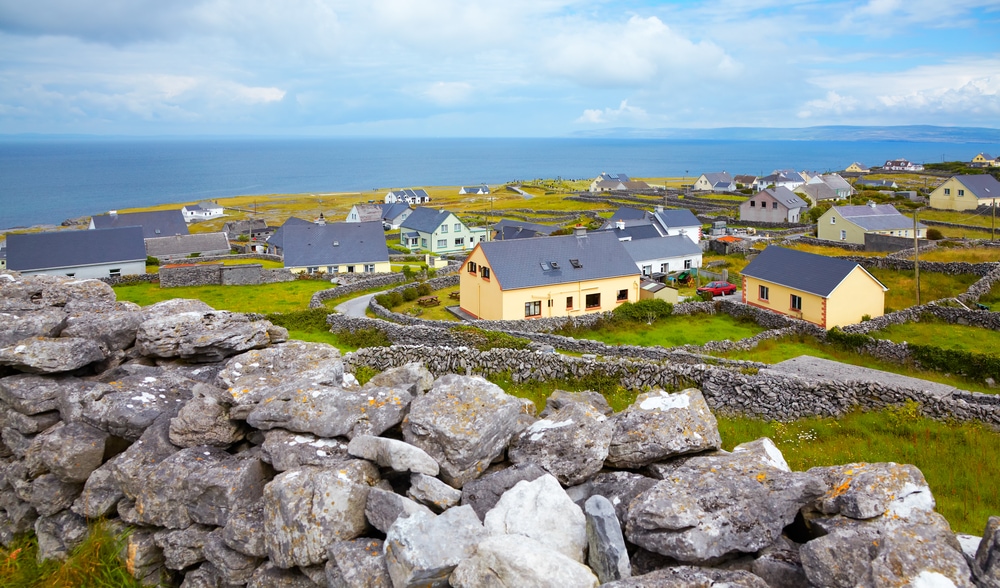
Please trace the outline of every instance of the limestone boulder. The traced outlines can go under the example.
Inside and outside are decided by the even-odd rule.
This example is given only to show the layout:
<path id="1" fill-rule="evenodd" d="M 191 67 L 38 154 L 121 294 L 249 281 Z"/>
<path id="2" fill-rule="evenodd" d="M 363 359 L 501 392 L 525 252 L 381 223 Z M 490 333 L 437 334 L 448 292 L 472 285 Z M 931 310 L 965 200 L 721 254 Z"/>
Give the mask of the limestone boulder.
<path id="1" fill-rule="evenodd" d="M 637 496 L 655 485 L 658 480 L 633 472 L 616 471 L 600 473 L 587 482 L 565 489 L 568 495 L 579 506 L 583 508 L 587 500 L 594 496 L 602 496 L 608 499 L 614 509 L 620 524 L 624 527 L 629 504 Z"/>
<path id="2" fill-rule="evenodd" d="M 929 487 L 921 471 L 913 465 L 890 463 L 858 463 L 839 466 L 810 468 L 809 473 L 821 477 L 827 486 L 827 492 L 816 501 L 815 509 L 825 514 L 837 514 L 856 519 L 868 519 L 888 513 L 905 516 L 915 510 L 929 512 L 934 510 L 935 502 Z"/>
<path id="3" fill-rule="evenodd" d="M 459 504 L 462 497 L 462 492 L 452 487 L 435 477 L 420 473 L 413 473 L 410 477 L 410 485 L 407 491 L 407 496 L 415 501 L 428 507 L 435 513 L 439 513 Z"/>
<path id="4" fill-rule="evenodd" d="M 169 417 L 161 417 L 155 421 L 146 429 L 138 440 L 131 445 L 123 452 L 108 462 L 108 464 L 121 492 L 129 499 L 134 500 L 144 485 L 147 478 L 155 467 L 164 460 L 181 450 L 169 441 Z"/>
<path id="5" fill-rule="evenodd" d="M 321 588 L 323 585 L 317 583 L 303 573 L 295 569 L 282 569 L 268 562 L 256 569 L 246 585 L 249 588 Z"/>
<path id="6" fill-rule="evenodd" d="M 52 515 L 39 517 L 33 525 L 38 546 L 37 559 L 43 561 L 52 559 L 65 560 L 73 549 L 85 540 L 89 533 L 86 520 L 69 510 L 63 510 Z"/>
<path id="7" fill-rule="evenodd" d="M 50 472 L 65 482 L 76 483 L 85 483 L 95 469 L 102 465 L 105 452 L 105 444 L 108 434 L 84 423 L 75 423 L 67 424 L 60 422 L 34 438 L 26 454 L 25 459 L 29 469 L 38 474 Z"/>
<path id="8" fill-rule="evenodd" d="M 220 311 L 210 312 L 187 312 L 144 320 L 138 327 L 135 345 L 138 353 L 144 356 L 159 358 L 180 358 L 195 362 L 216 362 L 245 351 L 267 347 L 273 342 L 268 331 L 274 327 L 269 321 L 252 321 L 243 314 Z"/>
<path id="9" fill-rule="evenodd" d="M 161 369 L 144 375 L 130 375 L 110 382 L 102 388 L 91 390 L 81 401 L 80 418 L 94 427 L 130 441 L 136 440 L 158 417 L 171 418 L 177 414 L 183 405 L 193 397 L 195 387 L 203 384 L 169 370 Z"/>
<path id="10" fill-rule="evenodd" d="M 508 458 L 515 464 L 533 462 L 557 478 L 563 485 L 575 485 L 589 479 L 601 470 L 608 456 L 613 430 L 612 425 L 604 414 L 590 405 L 578 402 L 569 402 L 543 419 L 536 421 L 513 438 L 508 449 Z"/>
<path id="11" fill-rule="evenodd" d="M 141 317 L 142 321 L 162 318 L 166 318 L 180 314 L 189 313 L 210 313 L 216 310 L 203 301 L 195 299 L 183 299 L 177 298 L 159 302 L 141 309 Z"/>
<path id="12" fill-rule="evenodd" d="M 436 476 L 440 470 L 437 462 L 424 451 L 416 446 L 398 440 L 368 435 L 361 435 L 353 438 L 348 445 L 347 450 L 350 455 L 371 461 L 383 467 L 387 467 L 396 472 L 408 472 L 425 474 L 429 476 Z"/>
<path id="13" fill-rule="evenodd" d="M 660 481 L 631 501 L 626 520 L 626 535 L 631 542 L 648 550 L 685 562 L 709 564 L 721 558 L 741 553 L 754 553 L 774 543 L 784 528 L 792 522 L 801 508 L 823 494 L 824 486 L 820 477 L 804 473 L 787 472 L 765 464 L 748 453 L 740 455 L 689 458 L 684 465 L 674 470 L 669 478 Z"/>
<path id="14" fill-rule="evenodd" d="M 686 566 L 677 566 L 663 569 L 642 575 L 616 581 L 602 585 L 602 588 L 680 588 L 703 587 L 747 588 L 769 588 L 767 583 L 762 579 L 747 571 L 739 570 L 731 570 Z"/>
<path id="15" fill-rule="evenodd" d="M 584 507 L 588 547 L 587 554 L 587 562 L 591 570 L 595 573 L 602 584 L 621 579 L 631 577 L 631 567 L 620 523 L 615 513 L 614 507 L 608 499 L 598 494 L 588 499 Z"/>
<path id="16" fill-rule="evenodd" d="M 230 512 L 227 522 L 223 530 L 223 538 L 227 546 L 244 554 L 260 558 L 267 557 L 267 548 L 264 535 L 261 530 L 264 526 L 264 508 L 263 497 L 261 499 L 248 504 L 239 505 Z"/>
<path id="17" fill-rule="evenodd" d="M 973 560 L 977 577 L 982 584 L 992 588 L 1000 588 L 1000 516 L 993 516 L 988 519 L 983 536 L 975 553 Z"/>
<path id="18" fill-rule="evenodd" d="M 506 492 L 484 518 L 484 526 L 490 535 L 522 535 L 534 539 L 549 548 L 559 552 L 578 562 L 583 563 L 587 544 L 586 517 L 580 508 L 572 501 L 553 476 L 546 474 L 530 482 L 522 481 Z"/>
<path id="19" fill-rule="evenodd" d="M 124 350 L 132 346 L 136 339 L 138 327 L 142 320 L 142 315 L 139 311 L 107 310 L 95 312 L 77 313 L 67 316 L 65 328 L 61 332 L 61 337 L 76 337 L 94 340 L 106 355 L 111 355 L 112 352 Z"/>
<path id="20" fill-rule="evenodd" d="M 365 508 L 365 517 L 373 527 L 384 533 L 388 530 L 397 519 L 407 517 L 417 512 L 423 512 L 429 514 L 433 514 L 430 509 L 410 499 L 395 493 L 377 488 L 370 488 Z"/>
<path id="21" fill-rule="evenodd" d="M 225 447 L 244 439 L 244 429 L 240 422 L 230 419 L 229 407 L 221 402 L 213 395 L 202 395 L 197 393 L 206 387 L 203 383 L 192 388 L 196 396 L 182 406 L 175 417 L 170 419 L 170 441 L 180 447 L 193 447 L 201 445 Z"/>
<path id="22" fill-rule="evenodd" d="M 325 570 L 328 588 L 393 588 L 385 561 L 383 540 L 368 538 L 359 538 L 354 540 L 333 542 L 328 549 L 328 558 Z"/>
<path id="23" fill-rule="evenodd" d="M 343 364 L 339 350 L 329 345 L 296 341 L 290 341 L 262 349 L 251 350 L 230 358 L 218 375 L 218 386 L 229 390 L 233 403 L 238 405 L 255 404 L 263 400 L 269 389 L 282 385 L 291 379 L 301 380 L 315 386 L 336 386 L 341 384 L 343 376 Z"/>
<path id="24" fill-rule="evenodd" d="M 103 361 L 106 356 L 96 341 L 87 338 L 73 337 L 49 338 L 44 336 L 20 340 L 17 344 L 0 347 L 0 366 L 9 366 L 21 372 L 44 374 L 53 374 L 70 372 L 96 362 Z"/>
<path id="25" fill-rule="evenodd" d="M 364 510 L 370 488 L 364 481 L 336 471 L 309 466 L 303 466 L 280 474 L 265 486 L 263 495 L 265 543 L 270 560 L 279 567 L 310 566 L 326 563 L 327 546 L 336 541 L 350 540 L 362 535 L 367 527 Z"/>
<path id="26" fill-rule="evenodd" d="M 202 525 L 194 524 L 186 528 L 174 530 L 170 529 L 164 529 L 154 532 L 153 539 L 156 545 L 162 550 L 164 558 L 164 564 L 167 568 L 175 570 L 183 570 L 205 560 L 203 550 L 209 535 L 212 531 L 213 527 Z"/>
<path id="27" fill-rule="evenodd" d="M 752 562 L 750 571 L 764 580 L 772 588 L 797 588 L 810 585 L 802 565 L 800 555 L 800 545 L 783 536 L 774 543 L 760 551 Z"/>
<path id="28" fill-rule="evenodd" d="M 71 377 L 56 377 L 22 374 L 0 378 L 0 399 L 12 409 L 25 415 L 34 415 L 59 409 L 60 399 L 64 396 L 66 389 L 81 385 L 84 381 Z"/>
<path id="29" fill-rule="evenodd" d="M 0 311 L 32 311 L 48 307 L 61 308 L 68 312 L 77 312 L 91 310 L 114 309 L 116 305 L 116 294 L 108 284 L 96 279 L 83 280 L 61 276 L 47 275 L 24 276 L 5 272 L 0 279 Z"/>
<path id="30" fill-rule="evenodd" d="M 395 388 L 401 388 L 408 391 L 413 396 L 418 396 L 424 394 L 432 387 L 434 380 L 433 374 L 420 363 L 411 362 L 401 366 L 385 370 L 375 375 L 365 384 L 365 388 L 376 388 L 380 387 Z"/>
<path id="31" fill-rule="evenodd" d="M 221 529 L 215 529 L 206 536 L 202 552 L 207 561 L 213 564 L 218 571 L 223 582 L 235 585 L 242 585 L 248 582 L 263 560 L 250 556 L 229 548 L 224 542 Z"/>
<path id="32" fill-rule="evenodd" d="M 503 494 L 521 481 L 532 481 L 546 474 L 545 470 L 534 464 L 529 463 L 505 468 L 485 475 L 464 485 L 462 489 L 461 504 L 471 506 L 481 520 L 497 503 Z"/>
<path id="33" fill-rule="evenodd" d="M 492 586 L 513 588 L 527 586 L 561 588 L 596 588 L 600 583 L 598 577 L 585 565 L 548 546 L 527 537 L 516 535 L 500 535 L 486 538 L 478 544 L 475 554 L 458 564 L 449 579 L 449 585 L 458 588 L 476 588 L 484 586 Z"/>
<path id="34" fill-rule="evenodd" d="M 522 411 L 520 401 L 504 392 L 501 388 L 478 376 L 447 375 L 437 379 L 428 393 L 413 400 L 408 417 L 402 428 L 405 441 L 422 449 L 438 462 L 441 468 L 440 478 L 457 489 L 479 476 L 493 460 L 502 455 L 509 441 L 518 429 L 518 418 Z"/>
<path id="35" fill-rule="evenodd" d="M 548 418 L 555 412 L 570 404 L 583 404 L 590 407 L 605 416 L 612 416 L 613 410 L 602 393 L 592 391 L 572 392 L 560 390 L 554 390 L 546 399 L 545 407 L 539 416 L 542 418 Z"/>
<path id="36" fill-rule="evenodd" d="M 117 504 L 124 496 L 120 485 L 114 474 L 114 459 L 119 459 L 120 455 L 104 464 L 91 473 L 84 485 L 82 493 L 74 502 L 71 508 L 75 513 L 88 519 L 96 519 L 106 517 L 112 514 Z"/>
<path id="37" fill-rule="evenodd" d="M 633 404 L 611 418 L 613 430 L 607 462 L 609 466 L 619 468 L 638 468 L 669 457 L 717 449 L 722 445 L 716 420 L 699 390 L 691 388 L 675 394 L 657 390 L 639 395 Z"/>
<path id="38" fill-rule="evenodd" d="M 262 447 L 262 458 L 269 463 L 278 472 L 289 470 L 300 466 L 311 465 L 326 467 L 336 467 L 343 462 L 350 459 L 347 450 L 347 442 L 341 439 L 328 439 L 305 433 L 295 433 L 282 429 L 270 429 L 264 433 L 264 441 Z"/>
<path id="39" fill-rule="evenodd" d="M 398 519 L 387 532 L 384 547 L 386 565 L 394 588 L 415 588 L 421 586 L 447 586 L 448 579 L 458 564 L 474 554 L 477 546 L 488 535 L 471 507 L 461 506 L 450 509 L 439 515 L 417 512 L 411 516 Z"/>
<path id="40" fill-rule="evenodd" d="M 41 308 L 33 311 L 22 311 L 0 312 L 0 348 L 14 345 L 26 339 L 38 337 L 57 338 L 67 324 L 67 315 L 63 309 L 55 308 Z"/>

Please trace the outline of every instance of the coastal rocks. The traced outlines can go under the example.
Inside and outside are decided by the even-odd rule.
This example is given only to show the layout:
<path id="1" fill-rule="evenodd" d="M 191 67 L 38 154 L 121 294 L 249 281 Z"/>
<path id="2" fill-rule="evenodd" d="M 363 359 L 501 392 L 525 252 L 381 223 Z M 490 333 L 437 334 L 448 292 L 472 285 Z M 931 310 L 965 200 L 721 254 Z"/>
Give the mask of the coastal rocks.
<path id="1" fill-rule="evenodd" d="M 213 362 L 252 349 L 264 348 L 274 341 L 287 340 L 287 332 L 267 321 L 252 321 L 242 314 L 219 311 L 208 312 L 184 312 L 146 320 L 139 325 L 136 338 L 136 349 L 141 355 L 159 358 L 181 358 L 196 362 Z"/>
<path id="2" fill-rule="evenodd" d="M 457 488 L 479 476 L 493 460 L 502 454 L 518 426 L 518 418 L 521 413 L 521 402 L 481 377 L 448 375 L 438 379 L 427 393 L 413 400 L 407 420 L 403 425 L 404 440 L 426 451 L 441 466 L 441 476 L 444 481 Z"/>
<path id="3" fill-rule="evenodd" d="M 700 391 L 696 389 L 687 389 L 677 394 L 655 391 L 639 395 L 634 403 L 611 419 L 614 428 L 607 460 L 609 466 L 621 468 L 637 468 L 673 456 L 716 449 L 721 446 L 717 423 Z"/>

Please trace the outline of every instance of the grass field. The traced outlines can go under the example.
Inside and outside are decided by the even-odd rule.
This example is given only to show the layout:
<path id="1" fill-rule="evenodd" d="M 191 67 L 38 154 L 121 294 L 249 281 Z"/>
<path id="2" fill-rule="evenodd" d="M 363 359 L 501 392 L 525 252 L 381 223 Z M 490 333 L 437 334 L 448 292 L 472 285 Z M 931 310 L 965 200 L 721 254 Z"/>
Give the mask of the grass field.
<path id="1" fill-rule="evenodd" d="M 930 344 L 944 349 L 953 349 L 977 353 L 993 353 L 1000 348 L 1000 332 L 984 328 L 965 325 L 951 324 L 932 319 L 927 319 L 915 322 L 893 325 L 879 331 L 871 333 L 871 336 L 900 343 L 905 341 L 926 345 Z"/>
<path id="2" fill-rule="evenodd" d="M 975 210 L 963 211 L 956 211 L 929 209 L 923 209 L 918 214 L 918 220 L 928 220 L 975 226 L 989 230 L 993 221 L 992 214 L 977 214 Z M 912 218 L 912 214 L 907 214 L 904 210 L 903 213 Z M 1000 223 L 998 223 L 996 228 L 1000 228 Z M 943 227 L 936 227 L 940 229 Z"/>
<path id="3" fill-rule="evenodd" d="M 960 262 L 977 263 L 1000 262 L 1000 248 L 988 247 L 980 247 L 976 248 L 964 247 L 938 247 L 927 251 L 921 251 L 919 257 L 920 261 L 939 262 Z M 908 258 L 912 259 L 912 255 Z"/>
<path id="4" fill-rule="evenodd" d="M 249 286 L 204 286 L 194 287 L 160 288 L 158 284 L 117 285 L 114 289 L 118 299 L 134 302 L 143 307 L 166 300 L 177 298 L 200 299 L 216 310 L 227 310 L 237 312 L 254 312 L 258 313 L 289 312 L 306 308 L 313 293 L 333 287 L 329 282 L 320 280 L 297 280 L 290 282 Z"/>
<path id="5" fill-rule="evenodd" d="M 739 321 L 727 315 L 694 314 L 696 315 L 679 315 L 657 320 L 652 326 L 641 323 L 630 323 L 595 329 L 574 331 L 572 337 L 592 339 L 613 345 L 655 346 L 672 347 L 683 345 L 702 345 L 710 341 L 723 340 L 736 340 L 750 337 L 764 331 L 757 323 Z"/>
<path id="6" fill-rule="evenodd" d="M 915 272 L 894 270 L 874 269 L 870 272 L 889 289 L 885 294 L 885 309 L 886 313 L 916 305 L 916 287 Z M 925 304 L 933 300 L 937 300 L 957 296 L 965 291 L 980 278 L 972 274 L 948 275 L 929 272 L 920 272 L 920 303 Z"/>
<path id="7" fill-rule="evenodd" d="M 785 247 L 796 250 L 831 257 L 854 256 L 874 257 L 885 256 L 884 252 L 851 251 L 833 246 L 823 246 L 796 242 L 794 245 L 786 246 Z"/>
<path id="8" fill-rule="evenodd" d="M 434 291 L 431 293 L 439 298 L 440 305 L 432 307 L 422 307 L 418 305 L 416 300 L 404 303 L 392 309 L 395 312 L 403 314 L 410 314 L 426 320 L 440 320 L 460 322 L 458 318 L 446 309 L 447 306 L 454 306 L 459 304 L 459 301 L 449 297 L 450 293 L 459 291 L 459 285 Z"/>

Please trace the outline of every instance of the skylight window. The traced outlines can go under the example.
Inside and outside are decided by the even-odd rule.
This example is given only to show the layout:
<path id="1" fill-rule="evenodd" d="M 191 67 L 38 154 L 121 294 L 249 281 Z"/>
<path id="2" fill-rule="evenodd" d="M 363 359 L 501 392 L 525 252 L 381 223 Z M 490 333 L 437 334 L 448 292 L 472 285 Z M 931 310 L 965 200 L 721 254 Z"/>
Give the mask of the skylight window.
<path id="1" fill-rule="evenodd" d="M 549 271 L 552 269 L 549 263 L 544 261 L 540 263 L 540 264 L 543 271 Z"/>
<path id="2" fill-rule="evenodd" d="M 580 263 L 579 259 L 570 259 L 570 262 L 573 268 L 579 269 L 582 268 L 582 264 Z"/>

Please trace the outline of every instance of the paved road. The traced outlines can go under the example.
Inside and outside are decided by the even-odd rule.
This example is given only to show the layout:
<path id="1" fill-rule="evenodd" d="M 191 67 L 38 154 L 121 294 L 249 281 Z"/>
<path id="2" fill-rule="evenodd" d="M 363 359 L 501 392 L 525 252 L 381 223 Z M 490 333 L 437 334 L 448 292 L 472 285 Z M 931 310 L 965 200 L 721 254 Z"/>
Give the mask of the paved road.
<path id="1" fill-rule="evenodd" d="M 365 317 L 367 308 L 371 299 L 376 294 L 368 294 L 351 299 L 335 307 L 336 311 L 347 316 L 354 317 Z"/>

